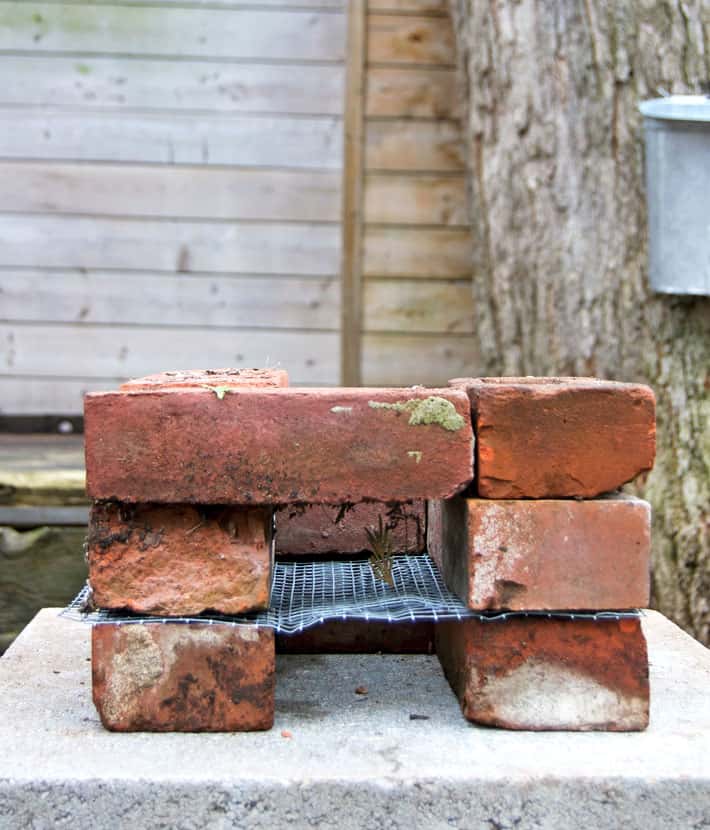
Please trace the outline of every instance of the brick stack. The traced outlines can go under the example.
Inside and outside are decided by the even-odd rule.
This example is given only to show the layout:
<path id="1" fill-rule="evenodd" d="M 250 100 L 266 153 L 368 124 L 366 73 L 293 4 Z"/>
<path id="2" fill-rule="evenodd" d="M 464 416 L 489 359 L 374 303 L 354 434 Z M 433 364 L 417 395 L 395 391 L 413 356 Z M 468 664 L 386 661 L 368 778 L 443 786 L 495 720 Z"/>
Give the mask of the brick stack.
<path id="1" fill-rule="evenodd" d="M 457 379 L 450 384 L 469 393 L 476 440 L 476 480 L 464 496 L 429 502 L 428 546 L 448 585 L 473 611 L 593 611 L 630 609 L 646 606 L 649 596 L 649 505 L 638 499 L 610 493 L 652 467 L 655 449 L 655 404 L 651 389 L 641 386 L 583 379 Z M 436 651 L 467 718 L 478 723 L 515 729 L 640 730 L 648 724 L 649 693 L 646 645 L 638 619 L 596 620 L 517 616 L 504 621 L 469 620 L 439 624 L 436 630 Z"/>
<path id="2" fill-rule="evenodd" d="M 273 724 L 275 640 L 272 630 L 217 622 L 182 624 L 175 618 L 203 613 L 240 614 L 267 607 L 274 554 L 274 520 L 278 528 L 276 553 L 307 558 L 357 554 L 367 547 L 365 529 L 386 520 L 396 552 L 422 552 L 427 514 L 427 545 L 448 586 L 475 612 L 582 612 L 632 609 L 647 604 L 649 589 L 649 505 L 613 491 L 651 467 L 655 448 L 654 398 L 647 387 L 583 379 L 468 379 L 452 381 L 450 389 L 291 389 L 285 372 L 264 370 L 167 373 L 129 382 L 114 392 L 87 395 L 85 405 L 87 487 L 94 501 L 89 528 L 90 581 L 96 606 L 158 616 L 161 622 L 96 626 L 93 631 L 93 694 L 104 726 L 116 730 L 210 731 L 267 729 Z M 643 729 L 648 721 L 648 667 L 645 641 L 637 617 L 599 620 L 517 615 L 502 621 L 468 620 L 396 626 L 333 622 L 280 643 L 285 650 L 431 650 L 432 641 L 467 718 L 478 723 L 521 729 Z"/>
<path id="3" fill-rule="evenodd" d="M 90 580 L 95 606 L 161 616 L 162 622 L 94 626 L 92 637 L 93 695 L 104 726 L 113 730 L 210 731 L 268 729 L 274 721 L 274 636 L 271 630 L 216 622 L 184 625 L 173 618 L 207 611 L 234 615 L 266 607 L 273 555 L 272 523 L 274 510 L 289 505 L 309 506 L 289 509 L 295 514 L 326 509 L 311 505 L 347 505 L 368 501 L 395 503 L 450 498 L 468 486 L 473 478 L 473 437 L 468 396 L 460 389 L 290 389 L 284 371 L 228 370 L 211 372 L 167 373 L 127 383 L 116 392 L 88 394 L 85 401 L 87 489 L 94 502 L 89 529 Z M 307 519 L 298 532 L 310 548 Z"/>

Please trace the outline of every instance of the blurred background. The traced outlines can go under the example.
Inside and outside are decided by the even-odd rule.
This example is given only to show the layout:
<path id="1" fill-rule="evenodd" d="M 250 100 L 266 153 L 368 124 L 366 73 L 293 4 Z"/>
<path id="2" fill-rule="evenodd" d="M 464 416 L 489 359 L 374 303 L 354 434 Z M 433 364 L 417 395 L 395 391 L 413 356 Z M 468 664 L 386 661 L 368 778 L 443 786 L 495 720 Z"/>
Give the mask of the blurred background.
<path id="1" fill-rule="evenodd" d="M 65 603 L 84 581 L 82 546 L 87 509 L 83 488 L 81 398 L 86 391 L 114 388 L 122 379 L 174 368 L 280 365 L 297 385 L 444 385 L 449 378 L 468 375 L 579 374 L 650 383 L 658 398 L 659 443 L 656 470 L 635 489 L 654 505 L 654 605 L 706 643 L 710 641 L 710 302 L 707 297 L 657 294 L 649 284 L 641 101 L 670 93 L 703 93 L 710 75 L 710 16 L 707 2 L 478 2 L 474 0 L 81 0 L 3 0 L 0 4 L 0 510 L 0 648 L 7 645 L 39 606 Z"/>

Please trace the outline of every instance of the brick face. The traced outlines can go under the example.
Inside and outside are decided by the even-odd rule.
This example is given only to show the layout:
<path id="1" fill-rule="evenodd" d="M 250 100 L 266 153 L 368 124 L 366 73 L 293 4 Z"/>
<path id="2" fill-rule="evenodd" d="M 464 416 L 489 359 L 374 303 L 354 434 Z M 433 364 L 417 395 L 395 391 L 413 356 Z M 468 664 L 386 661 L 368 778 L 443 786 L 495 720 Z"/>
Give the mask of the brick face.
<path id="1" fill-rule="evenodd" d="M 274 369 L 226 369 L 182 370 L 163 372 L 127 381 L 119 387 L 120 391 L 139 391 L 170 390 L 207 387 L 220 388 L 237 388 L 252 387 L 267 388 L 288 386 L 288 376 L 286 370 Z"/>
<path id="2" fill-rule="evenodd" d="M 467 719 L 478 724 L 521 730 L 638 731 L 647 728 L 649 715 L 648 659 L 645 639 L 638 619 L 597 621 L 548 619 L 527 617 L 496 621 L 469 620 L 440 623 L 436 629 L 436 649 L 443 668 Z"/>
<path id="3" fill-rule="evenodd" d="M 428 550 L 441 571 L 447 586 L 474 610 L 591 610 L 645 607 L 649 602 L 650 580 L 650 505 L 638 499 L 619 496 L 588 501 L 566 500 L 497 500 L 457 498 L 429 503 Z"/>
<path id="4" fill-rule="evenodd" d="M 269 601 L 272 555 L 271 537 L 272 509 L 178 504 L 163 505 L 147 504 L 130 505 L 109 502 L 94 504 L 90 516 L 88 545 L 89 577 L 95 604 L 103 608 L 127 608 L 135 612 L 170 616 L 195 615 L 207 610 L 236 614 L 267 607 Z"/>
<path id="5" fill-rule="evenodd" d="M 147 623 L 123 625 L 103 624 L 92 628 L 92 664 L 93 698 L 104 727 L 114 731 L 252 731 L 272 728 L 274 713 L 274 636 L 272 631 L 253 627 L 212 624 Z"/>
<path id="6" fill-rule="evenodd" d="M 389 528 L 393 552 L 420 553 L 425 550 L 425 502 L 418 502 L 385 504 L 376 502 L 365 502 L 352 505 L 292 505 L 276 510 L 276 551 L 278 555 L 315 556 L 333 554 L 356 554 L 368 549 L 369 545 L 366 529 L 378 529 L 380 516 L 383 524 Z"/>
<path id="7" fill-rule="evenodd" d="M 92 393 L 85 397 L 85 433 L 88 494 L 93 498 L 133 502 L 244 504 L 281 504 L 293 502 L 344 503 L 367 499 L 387 501 L 448 497 L 465 488 L 473 478 L 473 438 L 468 397 L 460 390 L 389 389 L 241 389 L 219 396 L 207 389 L 186 389 L 178 391 Z"/>
<path id="8" fill-rule="evenodd" d="M 576 497 L 589 498 L 614 490 L 652 467 L 655 454 L 655 400 L 652 390 L 645 386 L 581 378 L 497 378 L 493 379 L 456 379 L 449 382 L 453 387 L 466 389 L 470 397 L 477 440 L 477 495 L 499 499 Z"/>

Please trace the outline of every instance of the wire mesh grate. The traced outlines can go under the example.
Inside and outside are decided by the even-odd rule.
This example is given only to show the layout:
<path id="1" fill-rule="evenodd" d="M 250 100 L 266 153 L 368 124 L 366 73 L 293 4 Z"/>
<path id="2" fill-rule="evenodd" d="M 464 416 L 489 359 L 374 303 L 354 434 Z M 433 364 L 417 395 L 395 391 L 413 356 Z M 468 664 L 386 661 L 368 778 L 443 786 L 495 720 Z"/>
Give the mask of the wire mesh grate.
<path id="1" fill-rule="evenodd" d="M 236 625 L 254 625 L 272 628 L 279 633 L 294 633 L 322 622 L 332 619 L 398 622 L 473 618 L 488 621 L 502 621 L 511 617 L 538 617 L 603 620 L 639 616 L 637 611 L 567 612 L 501 612 L 479 613 L 469 610 L 462 601 L 447 589 L 435 565 L 427 554 L 391 556 L 391 585 L 380 578 L 367 560 L 310 561 L 306 562 L 276 562 L 273 572 L 270 605 L 267 610 L 236 616 L 205 613 L 198 616 L 162 617 L 131 614 L 123 612 L 91 608 L 91 590 L 87 585 L 61 614 L 66 617 L 95 624 L 174 623 L 224 623 Z"/>

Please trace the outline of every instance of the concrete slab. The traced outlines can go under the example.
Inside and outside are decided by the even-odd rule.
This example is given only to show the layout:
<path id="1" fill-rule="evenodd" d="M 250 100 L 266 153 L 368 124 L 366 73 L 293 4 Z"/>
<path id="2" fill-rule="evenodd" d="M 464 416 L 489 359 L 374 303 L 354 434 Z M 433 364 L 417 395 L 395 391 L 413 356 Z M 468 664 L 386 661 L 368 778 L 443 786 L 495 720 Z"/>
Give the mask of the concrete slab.
<path id="1" fill-rule="evenodd" d="M 276 726 L 269 734 L 116 734 L 103 731 L 90 700 L 88 626 L 56 618 L 56 609 L 42 610 L 0 661 L 0 828 L 200 828 L 419 828 L 619 828 L 710 828 L 710 653 L 657 613 L 644 618 L 651 659 L 652 714 L 650 730 L 638 734 L 514 733 L 476 727 L 465 722 L 433 656 L 281 656 L 279 660 Z M 370 692 L 365 696 L 354 693 L 363 684 Z"/>

